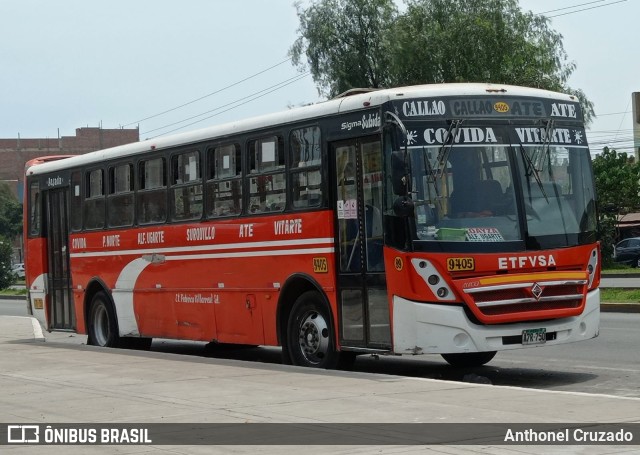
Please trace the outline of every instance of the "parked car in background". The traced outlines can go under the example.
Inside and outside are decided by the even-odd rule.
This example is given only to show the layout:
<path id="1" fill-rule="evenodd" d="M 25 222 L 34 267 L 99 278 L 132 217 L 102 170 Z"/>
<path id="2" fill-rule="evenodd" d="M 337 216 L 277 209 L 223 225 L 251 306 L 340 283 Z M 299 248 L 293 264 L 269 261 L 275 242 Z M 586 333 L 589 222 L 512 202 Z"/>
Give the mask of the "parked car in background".
<path id="1" fill-rule="evenodd" d="M 25 277 L 25 270 L 24 263 L 17 263 L 12 266 L 12 272 L 19 278 L 24 279 Z"/>
<path id="2" fill-rule="evenodd" d="M 634 237 L 625 239 L 616 244 L 614 250 L 614 262 L 631 265 L 633 267 L 640 267 L 640 237 Z"/>

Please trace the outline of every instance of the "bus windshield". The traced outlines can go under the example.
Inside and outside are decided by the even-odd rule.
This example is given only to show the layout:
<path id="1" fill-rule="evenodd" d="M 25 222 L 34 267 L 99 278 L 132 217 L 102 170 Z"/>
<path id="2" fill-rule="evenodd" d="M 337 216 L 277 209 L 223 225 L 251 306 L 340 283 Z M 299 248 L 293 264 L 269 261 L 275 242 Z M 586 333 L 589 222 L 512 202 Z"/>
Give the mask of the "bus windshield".
<path id="1" fill-rule="evenodd" d="M 588 149 L 584 145 L 584 134 L 582 130 L 557 128 L 547 135 L 544 128 L 485 126 L 474 127 L 425 128 L 424 145 L 408 147 L 407 160 L 411 175 L 412 197 L 415 207 L 415 245 L 432 249 L 425 242 L 463 242 L 474 251 L 495 251 L 496 247 L 512 242 L 509 249 L 538 249 L 574 246 L 595 241 L 596 224 L 594 187 Z"/>

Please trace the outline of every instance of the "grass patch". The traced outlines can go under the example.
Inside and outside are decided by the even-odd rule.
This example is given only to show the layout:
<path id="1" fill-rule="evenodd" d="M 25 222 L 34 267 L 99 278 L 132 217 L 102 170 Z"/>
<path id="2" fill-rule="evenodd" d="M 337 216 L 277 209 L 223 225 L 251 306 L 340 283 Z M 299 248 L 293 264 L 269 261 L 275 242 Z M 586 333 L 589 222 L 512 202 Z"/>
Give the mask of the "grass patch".
<path id="1" fill-rule="evenodd" d="M 640 269 L 631 267 L 626 265 L 616 264 L 603 269 L 602 270 L 602 275 L 605 276 L 609 274 L 640 274 Z"/>
<path id="2" fill-rule="evenodd" d="M 26 289 L 3 289 L 5 290 L 0 290 L 0 295 L 17 296 L 24 296 L 28 293 Z"/>
<path id="3" fill-rule="evenodd" d="M 600 288 L 601 293 L 600 296 L 602 302 L 618 302 L 622 303 L 629 302 L 629 303 L 633 302 L 637 303 L 640 302 L 640 289 L 607 288 Z"/>

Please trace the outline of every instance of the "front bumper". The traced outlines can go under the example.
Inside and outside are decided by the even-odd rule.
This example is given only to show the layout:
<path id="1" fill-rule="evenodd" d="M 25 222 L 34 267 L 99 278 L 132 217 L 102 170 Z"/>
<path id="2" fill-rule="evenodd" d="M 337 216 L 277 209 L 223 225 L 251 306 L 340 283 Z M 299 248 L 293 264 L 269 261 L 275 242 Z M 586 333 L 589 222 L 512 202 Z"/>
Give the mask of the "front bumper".
<path id="1" fill-rule="evenodd" d="M 463 353 L 495 351 L 569 343 L 589 339 L 597 336 L 599 332 L 600 312 L 600 290 L 588 292 L 584 311 L 581 315 L 559 319 L 542 321 L 520 322 L 511 324 L 477 325 L 470 320 L 461 306 L 415 302 L 396 296 L 393 300 L 393 349 L 395 354 Z M 523 345 L 520 340 L 523 330 L 546 328 L 547 340 L 544 345 Z"/>

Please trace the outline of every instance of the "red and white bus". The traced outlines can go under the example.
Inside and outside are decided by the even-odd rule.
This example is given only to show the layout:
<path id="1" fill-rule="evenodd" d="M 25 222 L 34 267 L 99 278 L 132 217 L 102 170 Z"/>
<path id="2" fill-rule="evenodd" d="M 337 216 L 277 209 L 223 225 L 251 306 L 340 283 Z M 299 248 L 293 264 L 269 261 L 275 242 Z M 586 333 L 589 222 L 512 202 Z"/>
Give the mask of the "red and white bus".
<path id="1" fill-rule="evenodd" d="M 47 330 L 66 330 L 88 335 L 90 345 L 149 347 L 152 337 L 282 347 L 284 362 L 331 369 L 361 353 L 440 354 L 453 365 L 481 365 L 491 360 L 497 351 L 581 341 L 598 336 L 600 263 L 593 177 L 580 104 L 574 96 L 521 87 L 483 84 L 448 84 L 405 87 L 349 94 L 329 101 L 257 118 L 26 166 L 25 242 L 29 309 Z"/>

